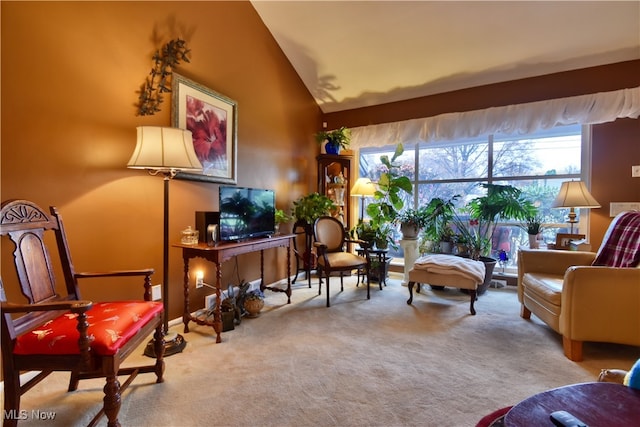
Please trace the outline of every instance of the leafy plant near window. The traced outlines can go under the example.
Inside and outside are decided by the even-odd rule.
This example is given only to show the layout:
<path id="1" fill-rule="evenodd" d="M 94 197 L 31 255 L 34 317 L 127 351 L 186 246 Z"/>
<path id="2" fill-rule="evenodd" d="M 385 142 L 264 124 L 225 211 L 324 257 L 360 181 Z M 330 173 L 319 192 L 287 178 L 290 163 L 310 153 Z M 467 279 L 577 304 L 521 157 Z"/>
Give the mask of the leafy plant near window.
<path id="1" fill-rule="evenodd" d="M 367 206 L 367 213 L 370 218 L 367 228 L 376 235 L 375 240 L 380 246 L 385 241 L 393 247 L 395 246 L 393 238 L 393 234 L 394 230 L 392 226 L 404 206 L 404 202 L 401 196 L 403 192 L 411 195 L 413 187 L 411 182 L 408 177 L 400 175 L 400 165 L 395 161 L 401 156 L 404 151 L 403 144 L 398 144 L 394 153 L 390 159 L 387 155 L 381 155 L 380 160 L 386 169 L 381 175 L 377 183 L 377 188 L 374 194 L 374 201 Z M 362 231 L 363 225 L 361 221 L 355 228 L 356 234 L 359 227 Z M 359 233 L 359 238 L 364 240 Z"/>
<path id="2" fill-rule="evenodd" d="M 469 214 L 469 219 L 465 221 L 456 214 L 452 220 L 459 234 L 465 242 L 471 258 L 476 260 L 483 256 L 488 256 L 490 251 L 496 223 L 500 220 L 523 220 L 536 215 L 537 209 L 530 201 L 524 198 L 521 191 L 517 188 L 509 185 L 481 184 L 487 191 L 486 195 L 471 200 L 461 211 Z"/>
<path id="3" fill-rule="evenodd" d="M 536 215 L 527 217 L 523 223 L 519 225 L 521 229 L 525 230 L 529 235 L 537 235 L 545 228 L 543 224 L 544 220 L 540 217 Z"/>

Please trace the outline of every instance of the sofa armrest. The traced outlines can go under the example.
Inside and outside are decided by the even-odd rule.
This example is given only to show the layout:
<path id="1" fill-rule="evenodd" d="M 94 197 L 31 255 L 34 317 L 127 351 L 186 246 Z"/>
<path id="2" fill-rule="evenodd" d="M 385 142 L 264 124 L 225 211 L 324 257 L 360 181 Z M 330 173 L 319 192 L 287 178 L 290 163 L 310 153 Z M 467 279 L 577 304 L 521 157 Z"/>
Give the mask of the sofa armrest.
<path id="1" fill-rule="evenodd" d="M 565 274 L 562 295 L 562 308 L 560 316 L 560 331 L 564 337 L 577 341 L 597 341 L 623 343 L 634 345 L 640 345 L 640 268 L 617 268 L 597 266 L 570 267 Z"/>

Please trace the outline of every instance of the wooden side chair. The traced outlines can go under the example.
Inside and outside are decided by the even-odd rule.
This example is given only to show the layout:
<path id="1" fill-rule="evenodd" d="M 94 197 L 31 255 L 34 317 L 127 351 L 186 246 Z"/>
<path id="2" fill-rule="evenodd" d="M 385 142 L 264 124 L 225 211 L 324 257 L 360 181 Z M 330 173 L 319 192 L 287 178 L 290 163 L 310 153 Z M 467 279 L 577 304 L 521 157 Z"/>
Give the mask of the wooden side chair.
<path id="1" fill-rule="evenodd" d="M 330 308 L 330 298 L 329 294 L 330 282 L 330 276 L 332 272 L 340 272 L 341 290 L 344 290 L 343 285 L 343 273 L 355 270 L 364 269 L 367 280 L 367 299 L 370 299 L 370 282 L 369 278 L 370 264 L 370 260 L 367 243 L 360 240 L 351 240 L 348 235 L 342 223 L 335 218 L 328 216 L 322 216 L 316 220 L 314 227 L 315 241 L 314 245 L 317 249 L 318 253 L 317 267 L 320 278 L 319 285 L 319 296 L 321 293 L 323 274 L 326 278 L 326 287 L 327 299 L 326 306 Z M 349 243 L 359 244 L 364 249 L 362 257 L 347 251 L 347 247 Z"/>
<path id="2" fill-rule="evenodd" d="M 95 425 L 102 415 L 107 414 L 109 427 L 119 426 L 118 415 L 121 404 L 121 395 L 138 373 L 155 372 L 157 383 L 163 382 L 164 363 L 163 359 L 164 347 L 162 324 L 163 307 L 161 303 L 151 301 L 151 288 L 150 277 L 153 273 L 152 269 L 98 273 L 76 273 L 72 263 L 61 217 L 53 206 L 50 216 L 34 203 L 23 200 L 3 202 L 0 212 L 0 235 L 11 240 L 15 246 L 13 254 L 17 278 L 24 300 L 8 302 L 2 278 L 0 284 L 2 359 L 4 382 L 4 426 L 16 426 L 19 417 L 21 396 L 54 371 L 69 371 L 71 375 L 68 391 L 76 390 L 80 379 L 106 377 L 103 408 L 88 425 Z M 116 277 L 137 276 L 144 278 L 144 300 L 94 303 L 82 300 L 77 279 L 115 276 Z M 154 333 L 156 358 L 152 365 L 120 368 L 121 363 L 139 346 Z M 54 233 L 66 294 L 56 288 L 55 249 L 47 247 L 48 236 Z M 21 385 L 20 373 L 26 371 L 41 371 L 35 377 Z M 129 376 L 122 386 L 117 379 L 120 375 Z"/>

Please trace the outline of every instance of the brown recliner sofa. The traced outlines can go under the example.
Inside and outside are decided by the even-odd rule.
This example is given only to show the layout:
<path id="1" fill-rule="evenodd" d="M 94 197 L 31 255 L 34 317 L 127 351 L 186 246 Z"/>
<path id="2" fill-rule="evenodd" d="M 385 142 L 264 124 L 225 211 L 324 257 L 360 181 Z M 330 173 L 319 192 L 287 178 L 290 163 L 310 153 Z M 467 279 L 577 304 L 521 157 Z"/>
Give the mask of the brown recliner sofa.
<path id="1" fill-rule="evenodd" d="M 518 257 L 518 298 L 521 304 L 521 317 L 528 320 L 532 313 L 563 337 L 564 356 L 574 361 L 582 360 L 582 343 L 586 341 L 615 343 L 640 346 L 640 212 L 627 212 L 617 216 L 611 223 L 598 253 L 576 251 L 542 250 L 520 250 Z M 625 249 L 621 251 L 622 243 Z"/>

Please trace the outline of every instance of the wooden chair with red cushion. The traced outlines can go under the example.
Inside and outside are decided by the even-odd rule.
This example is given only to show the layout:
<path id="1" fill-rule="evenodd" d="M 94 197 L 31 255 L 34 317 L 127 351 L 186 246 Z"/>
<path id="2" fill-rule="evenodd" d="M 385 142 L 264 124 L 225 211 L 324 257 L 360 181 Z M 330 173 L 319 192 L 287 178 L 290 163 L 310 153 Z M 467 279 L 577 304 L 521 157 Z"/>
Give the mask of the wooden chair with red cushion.
<path id="1" fill-rule="evenodd" d="M 163 359 L 164 347 L 162 324 L 163 307 L 161 303 L 151 301 L 151 269 L 97 273 L 76 273 L 72 263 L 61 217 L 53 206 L 49 215 L 34 203 L 23 200 L 3 202 L 0 214 L 0 235 L 10 238 L 15 247 L 14 255 L 16 289 L 14 293 L 18 295 L 18 283 L 23 297 L 20 302 L 8 301 L 3 283 L 0 278 L 2 358 L 4 381 L 4 426 L 15 426 L 19 417 L 21 396 L 54 371 L 69 371 L 71 375 L 68 391 L 76 390 L 80 379 L 105 377 L 103 408 L 89 424 L 93 425 L 106 413 L 109 427 L 119 426 L 118 415 L 121 404 L 121 395 L 138 373 L 155 372 L 157 383 L 163 382 L 164 363 Z M 82 300 L 77 279 L 111 276 L 122 279 L 127 276 L 137 276 L 144 280 L 144 300 L 121 301 L 94 303 Z M 121 363 L 139 346 L 147 340 L 153 333 L 156 357 L 154 363 L 143 366 L 120 368 Z M 56 267 L 59 259 L 66 294 L 56 287 Z M 30 380 L 21 385 L 20 373 L 26 371 L 40 371 Z M 54 234 L 58 249 L 50 251 L 47 245 L 50 234 Z M 129 375 L 122 387 L 117 377 L 121 375 Z M 3 242 L 4 254 L 6 249 L 10 243 Z"/>

